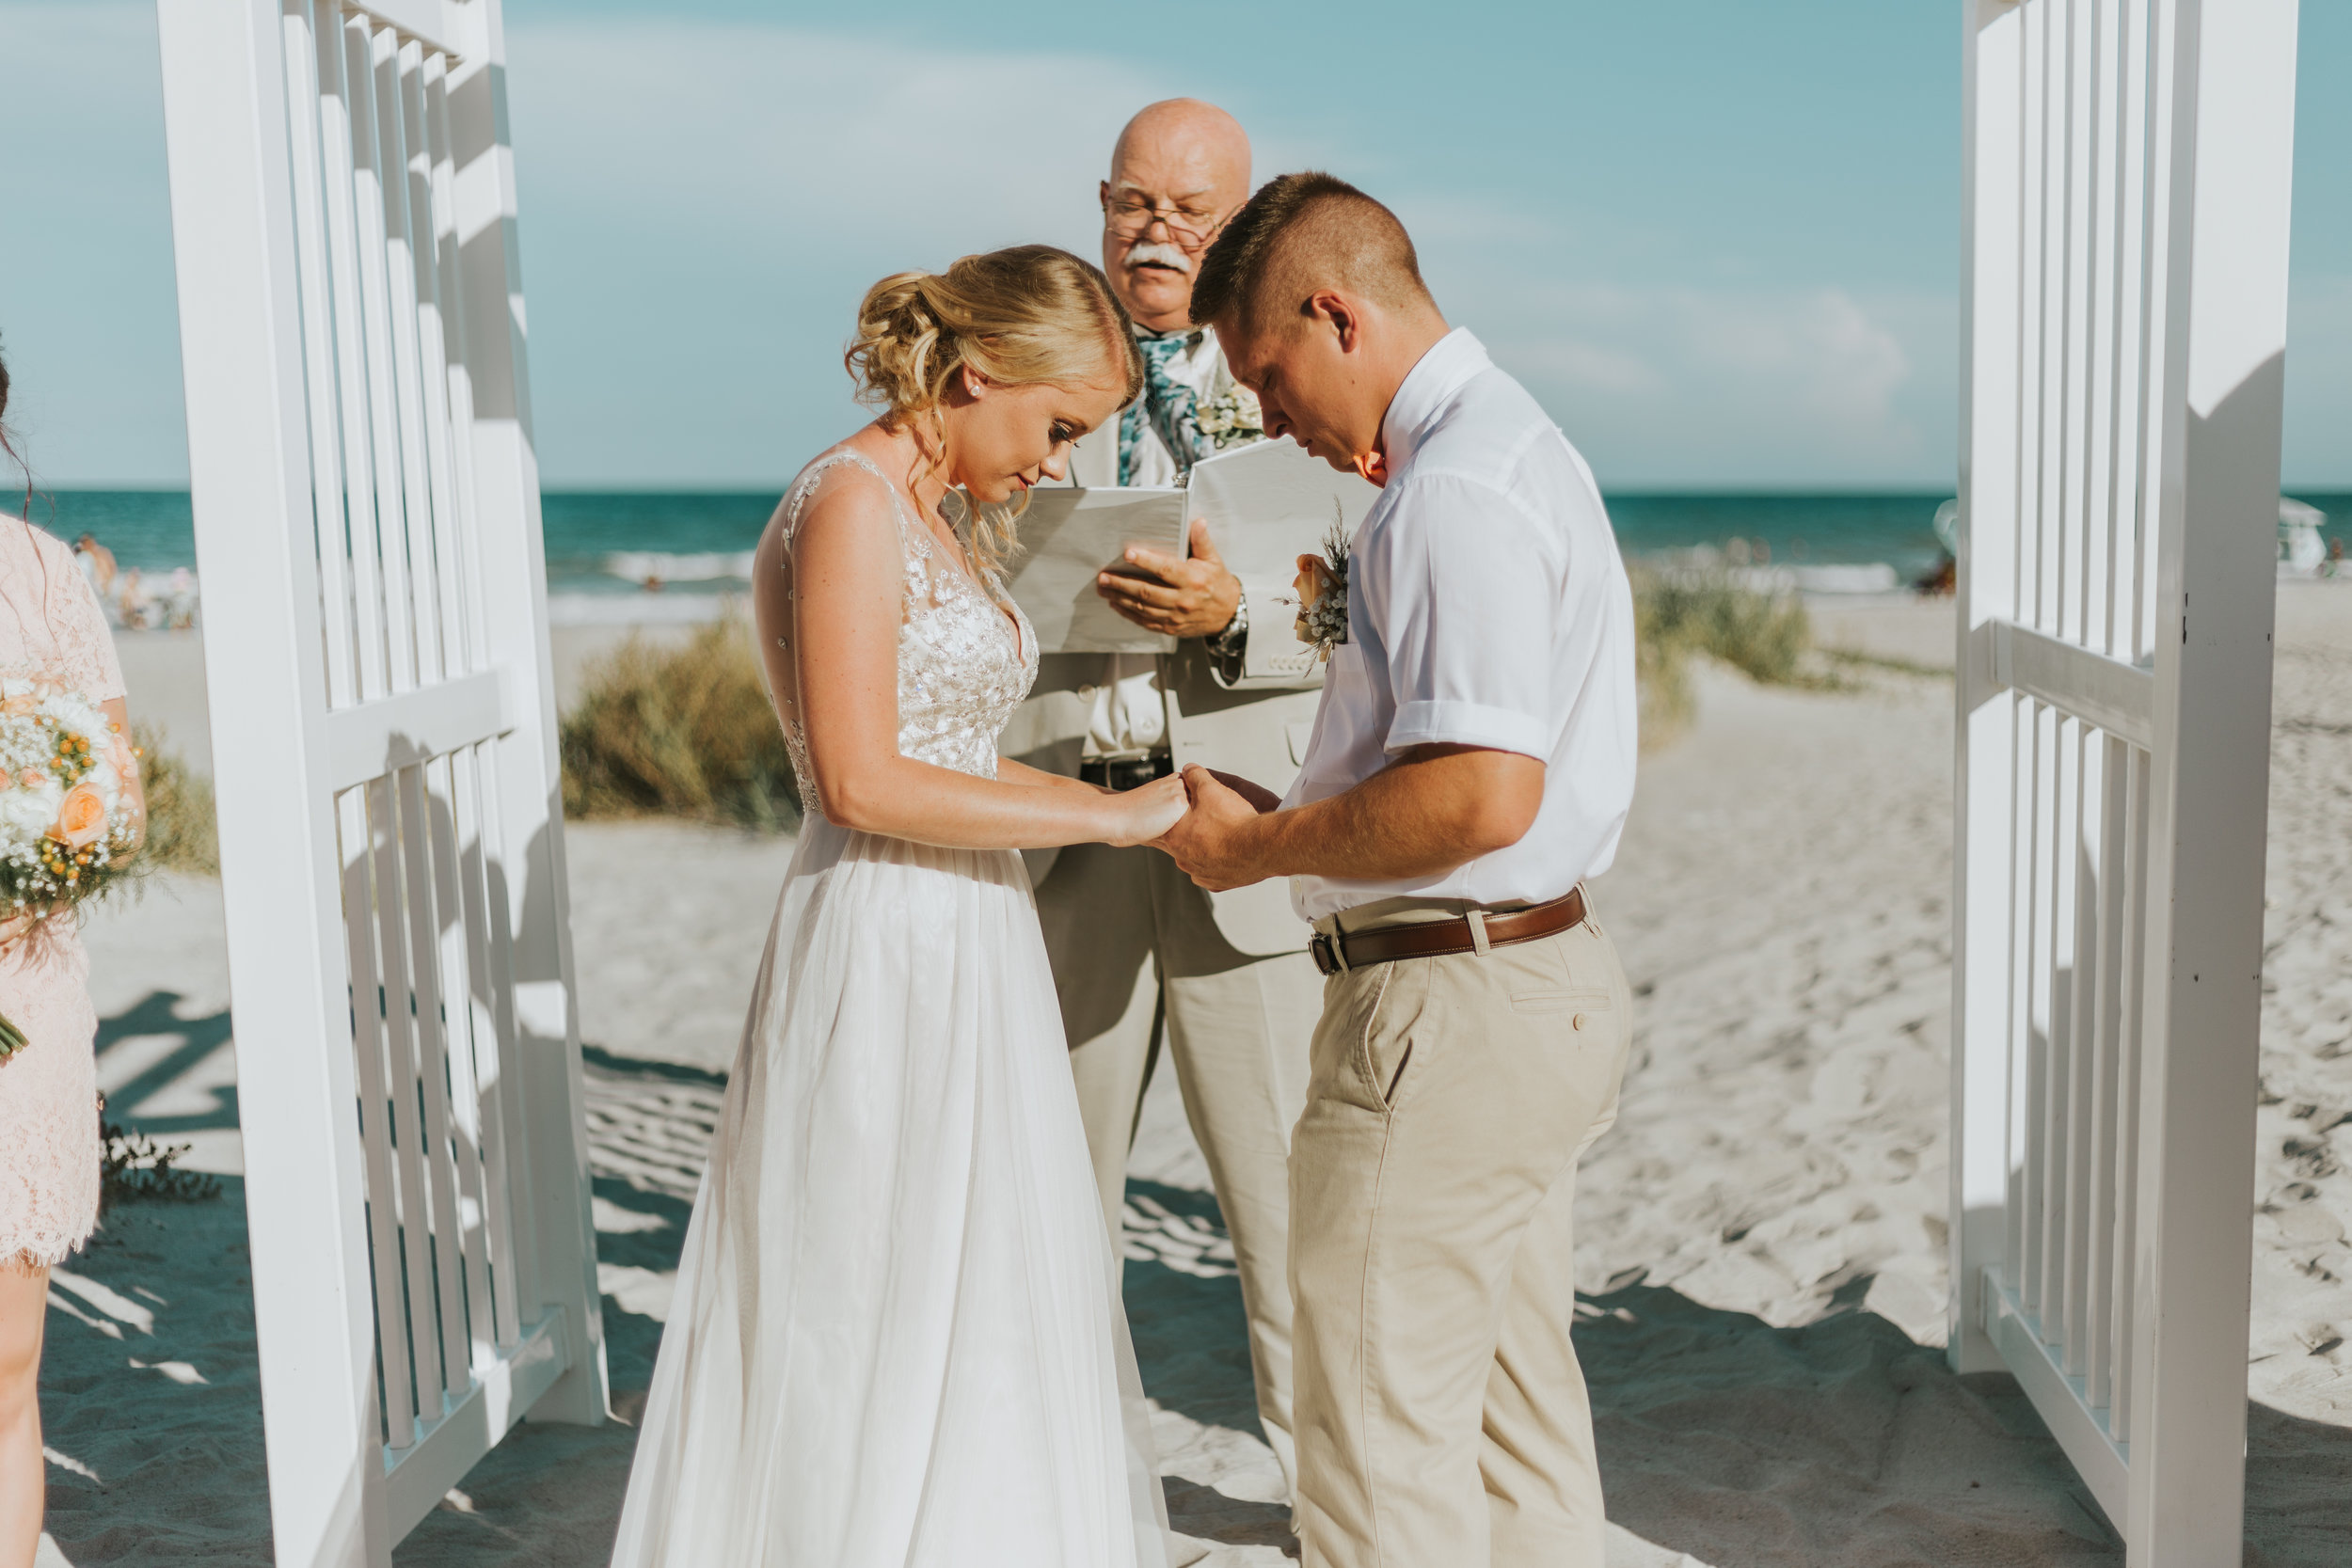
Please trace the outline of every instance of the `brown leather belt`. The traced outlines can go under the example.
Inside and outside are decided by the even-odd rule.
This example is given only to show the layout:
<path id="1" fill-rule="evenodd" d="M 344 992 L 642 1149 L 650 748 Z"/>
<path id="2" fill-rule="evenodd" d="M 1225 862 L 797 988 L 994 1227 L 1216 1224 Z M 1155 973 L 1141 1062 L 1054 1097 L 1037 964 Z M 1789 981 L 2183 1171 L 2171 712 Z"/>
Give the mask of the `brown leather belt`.
<path id="1" fill-rule="evenodd" d="M 1439 921 L 1405 924 L 1361 932 L 1316 933 L 1309 946 L 1318 970 L 1327 976 L 1363 967 L 1406 958 L 1458 955 L 1481 950 L 1471 921 L 1465 917 Z M 1483 915 L 1485 946 L 1492 948 L 1539 940 L 1582 923 L 1588 914 L 1581 885 L 1562 897 L 1519 911 Z"/>

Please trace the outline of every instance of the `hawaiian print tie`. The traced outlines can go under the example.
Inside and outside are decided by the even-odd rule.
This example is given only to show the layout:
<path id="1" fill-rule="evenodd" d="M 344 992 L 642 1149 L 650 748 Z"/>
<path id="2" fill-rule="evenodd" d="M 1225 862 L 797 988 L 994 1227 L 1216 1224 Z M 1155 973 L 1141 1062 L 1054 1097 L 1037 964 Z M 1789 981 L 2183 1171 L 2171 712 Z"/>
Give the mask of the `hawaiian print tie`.
<path id="1" fill-rule="evenodd" d="M 1194 461 L 1215 453 L 1215 444 L 1200 430 L 1196 394 L 1170 375 L 1167 367 L 1178 353 L 1197 340 L 1198 334 L 1172 334 L 1153 337 L 1139 336 L 1137 341 L 1146 362 L 1146 379 L 1143 399 L 1124 411 L 1120 422 L 1119 458 L 1120 485 L 1132 484 L 1136 454 L 1143 439 L 1146 417 L 1176 463 L 1178 483 L 1182 485 Z"/>

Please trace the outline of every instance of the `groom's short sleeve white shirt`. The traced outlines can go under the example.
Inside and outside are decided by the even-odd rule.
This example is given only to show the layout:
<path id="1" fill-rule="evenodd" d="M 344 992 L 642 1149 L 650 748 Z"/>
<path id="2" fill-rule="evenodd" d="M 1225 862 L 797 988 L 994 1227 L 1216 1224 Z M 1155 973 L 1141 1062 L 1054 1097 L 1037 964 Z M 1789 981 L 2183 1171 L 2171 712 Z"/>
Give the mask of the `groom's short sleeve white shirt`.
<path id="1" fill-rule="evenodd" d="M 1611 864 L 1632 797 L 1638 748 L 1631 594 L 1613 531 L 1589 467 L 1533 398 L 1462 328 L 1434 345 L 1400 385 L 1382 424 L 1389 480 L 1358 531 L 1351 553 L 1348 642 L 1334 650 L 1308 752 L 1285 807 L 1343 794 L 1416 746 L 1445 742 L 1526 753 L 1547 764 L 1535 822 L 1518 843 L 1437 876 L 1398 880 L 1314 877 L 1294 878 L 1294 907 L 1308 921 L 1396 895 L 1494 905 L 1550 900 Z"/>

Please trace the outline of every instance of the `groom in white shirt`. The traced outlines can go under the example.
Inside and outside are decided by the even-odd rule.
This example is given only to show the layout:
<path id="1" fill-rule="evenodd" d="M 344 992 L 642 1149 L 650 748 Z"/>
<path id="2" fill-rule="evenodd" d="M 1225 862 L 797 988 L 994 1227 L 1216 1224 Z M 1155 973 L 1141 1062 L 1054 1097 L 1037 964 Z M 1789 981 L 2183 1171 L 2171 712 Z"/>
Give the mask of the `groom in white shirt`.
<path id="1" fill-rule="evenodd" d="M 1284 797 L 1203 768 L 1185 769 L 1195 808 L 1162 843 L 1200 885 L 1217 889 L 1287 876 L 1327 979 L 1306 1111 L 1294 1135 L 1290 1168 L 1298 1520 L 1307 1568 L 1603 1568 L 1604 1523 L 1587 1397 L 1569 1335 L 1575 1307 L 1571 1217 L 1577 1160 L 1613 1120 L 1629 1046 L 1627 981 L 1581 885 L 1610 864 L 1632 796 L 1636 753 L 1632 600 L 1604 508 L 1587 467 L 1550 420 L 1466 330 L 1450 330 L 1422 281 L 1406 231 L 1385 207 L 1327 174 L 1276 179 L 1236 214 L 1203 262 L 1193 294 L 1194 320 L 1215 323 L 1234 374 L 1261 396 L 1266 427 L 1384 486 L 1352 543 L 1344 626 L 1300 773 Z"/>

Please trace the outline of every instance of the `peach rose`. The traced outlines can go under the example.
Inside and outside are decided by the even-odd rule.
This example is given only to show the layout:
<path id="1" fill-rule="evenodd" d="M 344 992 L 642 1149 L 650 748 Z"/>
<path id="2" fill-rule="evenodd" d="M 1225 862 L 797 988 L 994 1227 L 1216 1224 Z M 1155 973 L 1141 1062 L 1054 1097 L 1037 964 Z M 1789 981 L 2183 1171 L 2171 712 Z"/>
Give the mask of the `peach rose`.
<path id="1" fill-rule="evenodd" d="M 84 783 L 69 791 L 62 801 L 53 835 L 75 848 L 87 847 L 103 836 L 106 823 L 106 812 L 103 799 L 95 788 Z"/>

